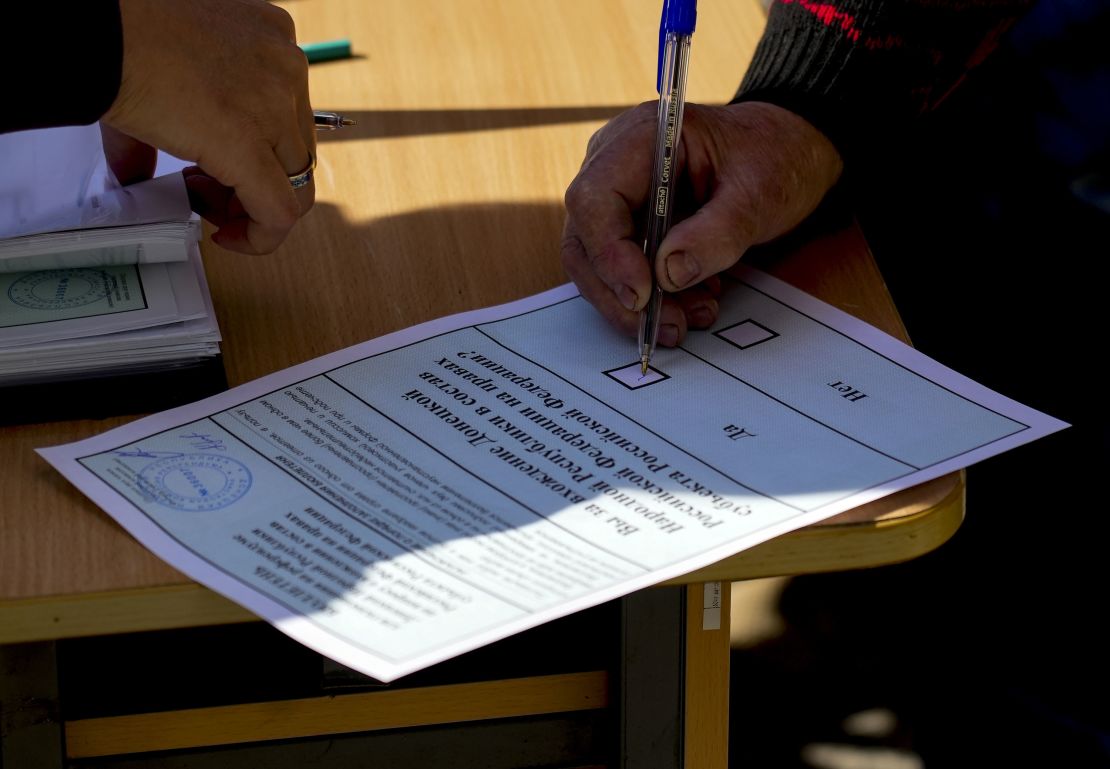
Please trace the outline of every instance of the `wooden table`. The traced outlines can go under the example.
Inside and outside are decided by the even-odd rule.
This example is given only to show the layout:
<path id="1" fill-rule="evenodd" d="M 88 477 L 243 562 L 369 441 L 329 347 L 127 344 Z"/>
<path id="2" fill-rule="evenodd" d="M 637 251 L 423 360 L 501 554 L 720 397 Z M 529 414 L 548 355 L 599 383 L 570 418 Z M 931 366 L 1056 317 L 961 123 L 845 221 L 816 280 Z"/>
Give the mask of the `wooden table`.
<path id="1" fill-rule="evenodd" d="M 287 1 L 303 42 L 349 37 L 355 57 L 311 66 L 313 106 L 354 116 L 359 125 L 319 137 L 316 205 L 275 255 L 248 258 L 204 243 L 204 258 L 221 329 L 226 374 L 232 386 L 325 353 L 445 314 L 510 301 L 566 282 L 558 257 L 563 192 L 579 166 L 589 135 L 614 114 L 654 95 L 659 0 L 528 2 L 524 0 L 424 0 L 370 4 L 357 0 Z M 624 599 L 623 673 L 596 671 L 421 689 L 361 692 L 367 707 L 330 707 L 330 696 L 268 711 L 266 702 L 235 711 L 213 709 L 66 723 L 65 753 L 71 757 L 216 744 L 610 707 L 622 713 L 621 766 L 725 768 L 727 751 L 729 581 L 756 577 L 864 567 L 910 559 L 943 544 L 963 519 L 963 474 L 954 473 L 748 550 L 672 583 Z M 8 739 L 2 756 L 58 739 L 58 723 L 18 698 L 37 688 L 47 701 L 52 690 L 50 659 L 56 639 L 244 622 L 253 615 L 184 577 L 148 552 L 34 454 L 33 448 L 75 440 L 130 421 L 131 417 L 0 427 L 0 616 L 1 707 Z M 896 311 L 859 232 L 847 228 L 765 261 L 767 270 L 895 335 L 905 336 Z M 759 0 L 702 4 L 690 71 L 689 99 L 719 103 L 730 98 L 763 26 Z M 700 612 L 704 582 L 721 582 L 722 629 L 701 631 Z"/>

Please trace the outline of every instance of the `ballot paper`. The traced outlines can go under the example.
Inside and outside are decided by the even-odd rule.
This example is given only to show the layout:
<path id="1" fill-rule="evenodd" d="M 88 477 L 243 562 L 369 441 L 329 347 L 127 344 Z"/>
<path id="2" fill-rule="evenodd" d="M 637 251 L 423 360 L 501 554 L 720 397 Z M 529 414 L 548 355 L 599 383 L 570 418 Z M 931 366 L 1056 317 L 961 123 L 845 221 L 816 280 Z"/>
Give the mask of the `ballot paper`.
<path id="1" fill-rule="evenodd" d="M 781 534 L 1011 449 L 1068 426 L 952 372 L 895 339 L 760 272 L 747 268 L 721 299 L 721 317 L 710 330 L 691 332 L 678 349 L 660 349 L 644 377 L 632 341 L 613 332 L 570 284 L 517 302 L 436 320 L 295 366 L 202 401 L 149 417 L 74 444 L 38 450 L 44 458 L 151 550 L 184 573 L 246 607 L 295 639 L 347 666 L 384 682 L 545 622 L 694 570 Z"/>
<path id="2" fill-rule="evenodd" d="M 0 135 L 0 154 L 6 158 L 7 169 L 0 181 L 0 271 L 25 271 L 42 269 L 186 260 L 186 244 L 200 236 L 199 219 L 191 210 L 181 172 L 184 162 L 159 152 L 156 177 L 127 187 L 118 186 L 107 167 L 98 128 L 94 125 L 33 130 Z"/>
<path id="3" fill-rule="evenodd" d="M 217 356 L 220 336 L 197 242 L 191 241 L 185 251 L 187 260 L 179 262 L 67 268 L 14 273 L 0 272 L 0 386 L 129 371 L 156 369 Z"/>
<path id="4" fill-rule="evenodd" d="M 219 352 L 220 337 L 199 252 L 199 218 L 191 211 L 182 171 L 185 162 L 159 152 L 155 178 L 122 188 L 109 172 L 96 125 L 43 129 L 0 135 L 0 153 L 12 160 L 0 182 L 0 386 L 16 386 L 187 368 L 213 359 Z M 89 404 L 97 414 L 101 406 Z"/>

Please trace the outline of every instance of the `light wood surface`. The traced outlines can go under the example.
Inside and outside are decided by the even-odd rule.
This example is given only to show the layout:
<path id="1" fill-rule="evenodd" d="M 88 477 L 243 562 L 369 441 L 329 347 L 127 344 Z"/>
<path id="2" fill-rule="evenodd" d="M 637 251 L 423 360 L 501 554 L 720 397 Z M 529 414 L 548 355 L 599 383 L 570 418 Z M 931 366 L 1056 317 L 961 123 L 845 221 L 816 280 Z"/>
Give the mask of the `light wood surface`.
<path id="1" fill-rule="evenodd" d="M 708 622 L 704 610 L 707 604 L 704 583 L 687 585 L 687 608 L 685 636 L 686 662 L 684 765 L 692 769 L 725 769 L 728 765 L 730 633 L 731 582 L 714 582 L 718 611 L 715 626 Z"/>
<path id="2" fill-rule="evenodd" d="M 66 757 L 74 759 L 308 737 L 514 717 L 599 709 L 609 706 L 609 675 L 604 671 L 585 672 L 396 690 L 169 711 L 66 721 Z"/>
<path id="3" fill-rule="evenodd" d="M 580 163 L 588 137 L 609 117 L 654 95 L 659 0 L 567 0 L 557 3 L 520 0 L 424 0 L 367 4 L 360 0 L 301 0 L 281 4 L 293 14 L 302 42 L 349 37 L 355 57 L 311 66 L 313 106 L 352 115 L 359 125 L 319 137 L 316 206 L 274 255 L 247 258 L 204 243 L 205 262 L 222 333 L 226 371 L 232 386 L 331 351 L 445 314 L 510 301 L 565 282 L 557 252 L 563 216 L 562 195 Z M 86 437 L 131 420 L 128 416 L 104 420 L 48 423 L 0 429 L 0 643 L 246 620 L 250 614 L 195 584 L 148 552 L 41 460 L 32 449 Z M 957 527 L 962 513 L 962 475 L 955 474 L 831 521 L 781 538 L 688 579 L 724 579 L 870 565 L 913 557 L 942 543 Z M 865 244 L 849 232 L 775 264 L 775 273 L 894 334 L 904 332 Z M 759 0 L 701 5 L 690 71 L 690 100 L 719 103 L 731 97 L 763 26 Z"/>

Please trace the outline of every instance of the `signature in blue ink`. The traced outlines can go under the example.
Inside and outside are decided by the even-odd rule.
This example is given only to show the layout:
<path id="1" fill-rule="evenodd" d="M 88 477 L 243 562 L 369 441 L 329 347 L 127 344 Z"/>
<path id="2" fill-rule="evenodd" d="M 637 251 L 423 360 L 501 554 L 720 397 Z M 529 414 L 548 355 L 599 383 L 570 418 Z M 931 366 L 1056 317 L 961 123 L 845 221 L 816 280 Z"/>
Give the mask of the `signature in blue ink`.
<path id="1" fill-rule="evenodd" d="M 198 433 L 194 432 L 180 435 L 181 439 L 190 441 L 192 448 L 198 451 L 226 451 L 225 445 L 222 439 L 206 433 Z"/>

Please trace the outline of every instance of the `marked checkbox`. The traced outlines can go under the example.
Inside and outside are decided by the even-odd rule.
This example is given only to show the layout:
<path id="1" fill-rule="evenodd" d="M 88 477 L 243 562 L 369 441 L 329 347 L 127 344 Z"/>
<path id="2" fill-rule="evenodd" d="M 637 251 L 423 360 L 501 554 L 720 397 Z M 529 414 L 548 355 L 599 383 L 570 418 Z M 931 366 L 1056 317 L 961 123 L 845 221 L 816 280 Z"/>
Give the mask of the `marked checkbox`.
<path id="1" fill-rule="evenodd" d="M 645 374 L 641 375 L 641 362 L 636 362 L 622 367 L 605 371 L 603 373 L 630 389 L 637 389 L 669 379 L 669 376 L 650 366 Z"/>

